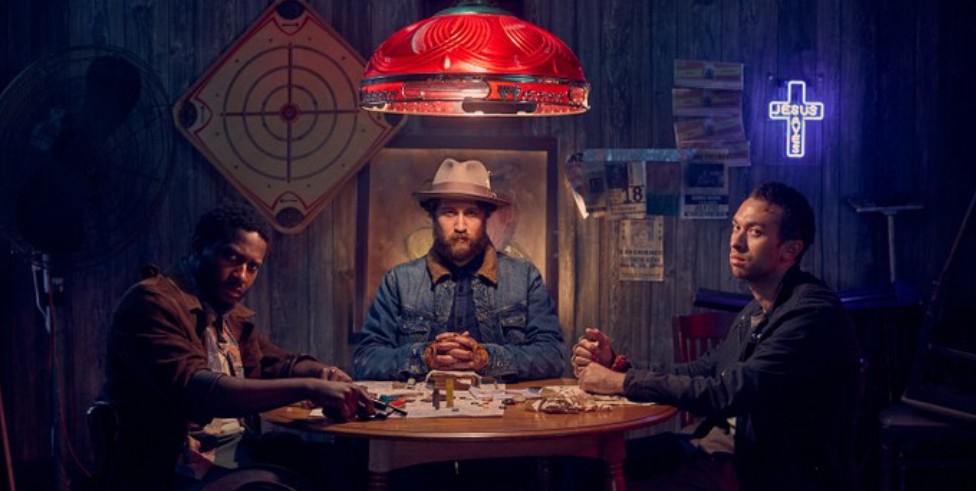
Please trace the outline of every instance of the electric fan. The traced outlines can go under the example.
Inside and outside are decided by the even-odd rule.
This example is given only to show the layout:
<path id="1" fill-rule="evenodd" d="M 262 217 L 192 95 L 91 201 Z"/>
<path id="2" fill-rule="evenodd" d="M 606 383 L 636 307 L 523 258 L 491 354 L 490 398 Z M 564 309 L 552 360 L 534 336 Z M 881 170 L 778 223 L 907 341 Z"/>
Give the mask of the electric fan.
<path id="1" fill-rule="evenodd" d="M 36 281 L 39 273 L 43 278 L 43 291 L 34 290 L 51 339 L 52 390 L 56 400 L 52 416 L 52 439 L 60 443 L 59 420 L 64 420 L 64 397 L 60 392 L 59 337 L 54 320 L 55 302 L 51 289 L 59 275 L 103 262 L 123 250 L 147 224 L 164 196 L 173 167 L 170 104 L 158 81 L 144 63 L 122 49 L 98 46 L 72 48 L 40 59 L 23 70 L 0 94 L 0 235 L 9 241 L 12 253 L 30 259 Z M 51 448 L 56 460 L 60 460 L 60 444 Z M 40 299 L 46 300 L 42 309 Z"/>
<path id="2" fill-rule="evenodd" d="M 14 252 L 30 257 L 41 268 L 60 272 L 83 268 L 104 261 L 123 249 L 147 223 L 161 201 L 172 170 L 172 145 L 169 103 L 159 83 L 145 64 L 122 49 L 101 46 L 72 48 L 43 58 L 26 67 L 0 94 L 0 231 L 10 242 Z"/>

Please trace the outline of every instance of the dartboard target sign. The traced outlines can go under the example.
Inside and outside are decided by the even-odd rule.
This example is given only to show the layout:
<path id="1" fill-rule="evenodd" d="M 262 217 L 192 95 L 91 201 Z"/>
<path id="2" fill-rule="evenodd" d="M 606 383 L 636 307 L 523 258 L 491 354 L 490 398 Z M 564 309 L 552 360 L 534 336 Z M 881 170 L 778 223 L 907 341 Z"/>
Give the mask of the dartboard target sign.
<path id="1" fill-rule="evenodd" d="M 353 176 L 403 125 L 405 118 L 390 118 L 358 108 L 358 92 L 365 61 L 345 40 L 302 2 L 295 0 L 280 0 L 270 5 L 257 20 L 177 102 L 174 109 L 177 127 L 222 175 L 257 208 L 267 215 L 277 230 L 291 234 L 301 232 L 331 200 L 341 185 Z"/>

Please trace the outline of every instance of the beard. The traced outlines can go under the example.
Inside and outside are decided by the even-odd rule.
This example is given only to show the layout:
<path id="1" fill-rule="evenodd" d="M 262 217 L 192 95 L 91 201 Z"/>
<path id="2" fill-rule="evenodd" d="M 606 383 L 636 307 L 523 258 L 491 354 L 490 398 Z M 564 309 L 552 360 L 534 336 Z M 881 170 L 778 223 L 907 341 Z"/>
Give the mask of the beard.
<path id="1" fill-rule="evenodd" d="M 483 252 L 489 241 L 487 234 L 481 233 L 477 237 L 473 237 L 469 234 L 453 234 L 445 237 L 435 225 L 435 237 L 434 246 L 436 250 L 441 256 L 446 258 L 458 265 L 462 265 L 466 264 Z"/>

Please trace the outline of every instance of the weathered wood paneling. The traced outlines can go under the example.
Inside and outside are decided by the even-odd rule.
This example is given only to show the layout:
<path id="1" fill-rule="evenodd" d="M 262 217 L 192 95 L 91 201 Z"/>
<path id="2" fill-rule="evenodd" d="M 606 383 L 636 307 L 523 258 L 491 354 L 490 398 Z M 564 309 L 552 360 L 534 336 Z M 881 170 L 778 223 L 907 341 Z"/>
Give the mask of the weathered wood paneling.
<path id="1" fill-rule="evenodd" d="M 581 116 L 483 122 L 413 117 L 403 130 L 405 134 L 554 136 L 558 141 L 559 161 L 587 147 L 673 147 L 671 100 L 673 62 L 677 57 L 745 62 L 744 121 L 752 147 L 752 166 L 729 170 L 732 210 L 753 186 L 766 179 L 782 179 L 807 193 L 818 214 L 818 241 L 803 264 L 842 290 L 886 284 L 888 277 L 887 238 L 883 215 L 856 214 L 847 203 L 848 196 L 861 195 L 881 200 L 920 199 L 926 209 L 897 216 L 899 276 L 925 293 L 941 266 L 976 182 L 976 166 L 966 151 L 973 101 L 958 92 L 973 85 L 975 6 L 964 2 L 950 10 L 940 2 L 845 0 L 522 0 L 520 14 L 559 35 L 576 51 L 593 86 L 590 112 Z M 729 274 L 726 260 L 728 221 L 665 219 L 665 282 L 657 283 L 620 282 L 616 273 L 618 224 L 604 219 L 580 219 L 560 169 L 558 205 L 559 314 L 569 345 L 589 326 L 603 327 L 633 358 L 659 360 L 671 358 L 671 315 L 692 310 L 693 295 L 699 287 L 742 292 L 744 287 Z M 97 44 L 124 47 L 151 65 L 170 101 L 177 99 L 266 8 L 268 0 L 190 1 L 186 0 L 53 0 L 2 3 L 1 86 L 39 57 L 72 45 Z M 218 203 L 242 198 L 202 156 L 173 132 L 174 170 L 167 196 L 141 237 L 110 261 L 65 275 L 65 294 L 57 315 L 65 347 L 58 355 L 65 391 L 67 432 L 83 464 L 91 459 L 82 414 L 100 388 L 105 337 L 114 303 L 136 277 L 139 265 L 152 262 L 166 266 L 183 254 L 196 216 Z M 349 368 L 353 347 L 346 341 L 354 319 L 357 189 L 353 179 L 303 233 L 292 236 L 276 234 L 266 269 L 248 299 L 274 341 Z M 48 429 L 51 419 L 49 338 L 34 303 L 30 269 L 22 257 L 2 257 L 2 384 L 15 461 L 37 462 L 49 455 Z M 386 36 L 423 16 L 435 4 L 424 0 L 316 0 L 309 2 L 365 59 Z M 779 95 L 782 80 L 801 77 L 810 83 L 812 97 L 827 104 L 825 121 L 810 124 L 810 156 L 799 163 L 782 158 L 784 124 L 767 122 L 766 103 Z"/>

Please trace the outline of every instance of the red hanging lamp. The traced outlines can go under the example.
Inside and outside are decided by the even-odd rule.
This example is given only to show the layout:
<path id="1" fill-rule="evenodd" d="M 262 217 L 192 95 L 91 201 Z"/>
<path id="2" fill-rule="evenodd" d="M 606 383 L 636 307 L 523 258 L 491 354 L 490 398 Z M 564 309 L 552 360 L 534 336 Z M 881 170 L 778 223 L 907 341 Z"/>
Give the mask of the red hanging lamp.
<path id="1" fill-rule="evenodd" d="M 578 57 L 555 35 L 504 10 L 477 2 L 463 2 L 457 6 L 443 10 L 429 18 L 410 25 L 393 34 L 379 46 L 366 65 L 360 87 L 360 106 L 366 110 L 406 114 L 446 116 L 546 116 L 577 114 L 589 110 L 588 97 L 590 89 Z"/>

